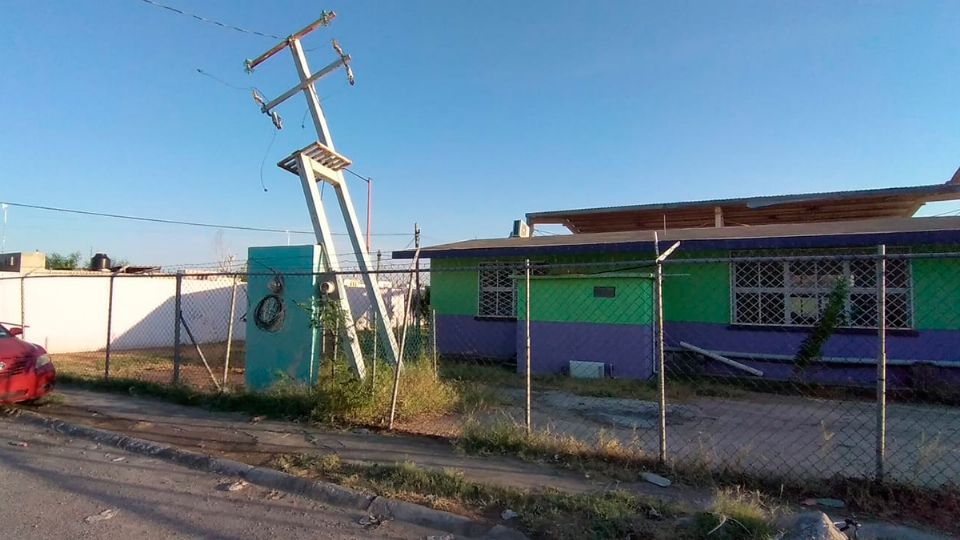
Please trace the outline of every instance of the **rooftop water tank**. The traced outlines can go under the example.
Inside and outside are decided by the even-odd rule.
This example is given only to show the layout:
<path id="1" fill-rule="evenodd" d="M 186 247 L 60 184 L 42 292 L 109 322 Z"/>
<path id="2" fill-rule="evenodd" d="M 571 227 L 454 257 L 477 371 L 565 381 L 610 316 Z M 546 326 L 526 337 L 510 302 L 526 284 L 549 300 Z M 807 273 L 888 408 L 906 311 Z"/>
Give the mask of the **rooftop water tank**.
<path id="1" fill-rule="evenodd" d="M 109 270 L 111 265 L 111 260 L 106 254 L 102 253 L 98 253 L 93 256 L 91 260 L 90 269 L 96 271 L 100 271 Z"/>

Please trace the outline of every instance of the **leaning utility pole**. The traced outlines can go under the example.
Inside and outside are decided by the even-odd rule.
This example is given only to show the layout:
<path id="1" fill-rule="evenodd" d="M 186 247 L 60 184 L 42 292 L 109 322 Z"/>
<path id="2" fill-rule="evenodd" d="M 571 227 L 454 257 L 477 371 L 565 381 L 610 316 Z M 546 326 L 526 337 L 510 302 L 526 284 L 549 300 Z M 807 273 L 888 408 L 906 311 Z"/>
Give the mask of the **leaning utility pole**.
<path id="1" fill-rule="evenodd" d="M 330 132 L 314 86 L 315 82 L 342 67 L 346 72 L 349 84 L 355 84 L 350 62 L 352 58 L 343 51 L 335 39 L 331 41 L 338 58 L 315 73 L 311 73 L 300 39 L 320 27 L 329 25 L 335 17 L 334 12 L 323 12 L 320 18 L 273 47 L 255 59 L 246 61 L 246 69 L 250 73 L 259 65 L 285 48 L 290 50 L 301 82 L 269 102 L 254 91 L 254 98 L 261 106 L 261 111 L 272 119 L 277 129 L 282 129 L 282 120 L 274 109 L 283 102 L 301 91 L 304 95 L 316 130 L 317 140 L 280 161 L 278 166 L 300 177 L 304 194 L 318 243 L 322 246 L 325 267 L 334 277 L 344 318 L 341 331 L 348 345 L 345 349 L 357 375 L 364 378 L 365 367 L 341 272 L 341 267 L 317 183 L 326 182 L 334 188 L 369 300 L 373 305 L 378 332 L 385 340 L 385 356 L 388 361 L 395 364 L 399 355 L 396 340 L 388 325 L 389 319 L 378 285 L 375 281 L 369 254 L 342 171 L 351 165 L 351 161 L 335 150 Z"/>

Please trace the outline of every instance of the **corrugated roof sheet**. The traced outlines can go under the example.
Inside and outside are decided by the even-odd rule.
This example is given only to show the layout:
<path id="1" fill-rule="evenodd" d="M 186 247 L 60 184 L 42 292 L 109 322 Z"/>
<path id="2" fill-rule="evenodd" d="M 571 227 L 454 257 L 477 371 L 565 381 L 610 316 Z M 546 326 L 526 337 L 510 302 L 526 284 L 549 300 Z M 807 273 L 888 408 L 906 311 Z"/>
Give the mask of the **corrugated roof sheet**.
<path id="1" fill-rule="evenodd" d="M 756 225 L 783 223 L 796 223 L 910 217 L 926 202 L 960 198 L 960 182 L 953 179 L 945 184 L 877 189 L 709 200 L 591 208 L 528 213 L 527 220 L 530 224 L 562 224 L 575 233 L 607 232 L 661 228 L 686 228 L 713 225 L 718 212 L 726 224 Z"/>
<path id="2" fill-rule="evenodd" d="M 771 247 L 781 247 L 789 245 L 829 245 L 832 239 L 843 237 L 848 240 L 837 244 L 854 245 L 858 242 L 871 242 L 886 236 L 897 236 L 905 241 L 921 241 L 925 238 L 933 244 L 956 238 L 960 242 L 960 217 L 924 217 L 812 223 L 672 229 L 657 232 L 660 241 L 671 243 L 678 241 L 693 244 L 702 248 L 725 247 L 740 249 Z M 629 251 L 653 246 L 654 230 L 646 230 L 515 238 L 470 240 L 421 248 L 421 256 L 425 258 L 438 258 L 523 255 L 528 253 L 601 252 Z M 817 242 L 760 242 L 767 239 L 817 239 Z M 413 258 L 414 250 L 393 252 L 393 258 Z M 943 232 L 952 233 L 948 235 L 938 234 Z"/>

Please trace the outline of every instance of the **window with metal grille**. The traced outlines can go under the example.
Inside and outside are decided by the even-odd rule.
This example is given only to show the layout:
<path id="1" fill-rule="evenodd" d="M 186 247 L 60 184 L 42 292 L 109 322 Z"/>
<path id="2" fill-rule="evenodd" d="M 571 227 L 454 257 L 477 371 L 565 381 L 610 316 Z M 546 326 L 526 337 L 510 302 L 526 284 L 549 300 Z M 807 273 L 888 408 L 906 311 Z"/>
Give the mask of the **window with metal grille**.
<path id="1" fill-rule="evenodd" d="M 515 310 L 516 302 L 515 296 L 516 286 L 516 279 L 524 277 L 524 263 L 481 263 L 478 265 L 479 283 L 478 308 L 478 316 L 496 318 L 512 318 L 516 316 Z M 545 275 L 545 269 L 542 263 L 531 263 L 531 275 Z"/>
<path id="2" fill-rule="evenodd" d="M 878 313 L 878 283 L 877 262 L 873 260 L 842 260 L 824 259 L 793 261 L 747 261 L 731 263 L 732 320 L 734 324 L 790 326 L 811 326 L 815 324 L 839 280 L 845 280 L 849 285 L 844 311 L 846 323 L 845 328 L 876 328 Z M 912 327 L 911 277 L 909 261 L 905 259 L 889 259 L 886 264 L 886 323 L 889 328 L 907 329 Z"/>

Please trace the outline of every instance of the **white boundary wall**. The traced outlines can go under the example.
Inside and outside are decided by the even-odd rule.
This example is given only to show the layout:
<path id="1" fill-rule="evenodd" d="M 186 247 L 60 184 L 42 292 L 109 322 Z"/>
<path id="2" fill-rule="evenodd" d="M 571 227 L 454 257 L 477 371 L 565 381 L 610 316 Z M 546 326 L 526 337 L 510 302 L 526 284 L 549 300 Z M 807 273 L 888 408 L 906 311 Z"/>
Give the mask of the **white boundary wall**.
<path id="1" fill-rule="evenodd" d="M 20 324 L 21 320 L 21 282 L 23 287 L 25 340 L 44 346 L 51 353 L 94 351 L 105 349 L 109 293 L 109 275 L 91 277 L 66 275 L 53 277 L 48 275 L 21 278 L 16 274 L 0 273 L 0 322 Z M 176 279 L 173 275 L 151 276 L 119 276 L 115 277 L 111 345 L 116 350 L 173 346 Z M 229 276 L 197 278 L 184 276 L 182 288 L 182 312 L 195 337 L 202 343 L 226 341 L 233 278 Z M 234 339 L 244 340 L 246 325 L 240 319 L 246 311 L 246 283 L 238 283 L 237 302 L 234 324 Z M 189 344 L 187 333 L 182 331 L 182 343 Z"/>

